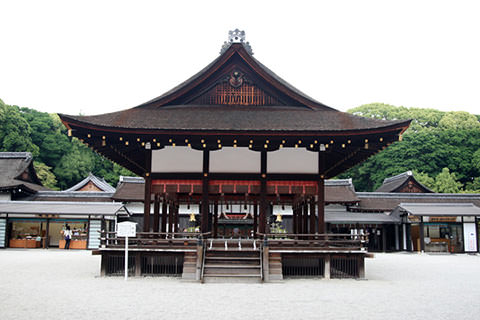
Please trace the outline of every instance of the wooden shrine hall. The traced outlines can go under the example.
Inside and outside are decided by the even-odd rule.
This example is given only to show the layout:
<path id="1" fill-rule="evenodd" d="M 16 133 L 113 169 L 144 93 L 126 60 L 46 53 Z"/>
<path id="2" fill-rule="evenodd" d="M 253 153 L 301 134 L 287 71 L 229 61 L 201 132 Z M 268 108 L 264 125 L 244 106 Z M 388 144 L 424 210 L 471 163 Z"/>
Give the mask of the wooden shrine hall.
<path id="1" fill-rule="evenodd" d="M 215 248 L 222 252 L 217 261 L 228 252 L 262 251 L 264 259 L 261 266 L 260 278 L 264 280 L 275 278 L 271 269 L 279 262 L 282 266 L 277 279 L 288 273 L 285 265 L 292 265 L 291 273 L 305 273 L 295 267 L 294 253 L 298 250 L 307 261 L 305 254 L 320 254 L 310 261 L 325 278 L 331 274 L 324 263 L 317 261 L 321 254 L 324 262 L 330 259 L 329 252 L 364 252 L 359 241 L 355 242 L 349 235 L 336 239 L 325 234 L 324 212 L 325 202 L 324 180 L 334 177 L 398 140 L 409 125 L 409 121 L 387 121 L 364 118 L 338 111 L 319 102 L 304 94 L 279 77 L 256 59 L 243 31 L 237 30 L 229 32 L 229 40 L 225 42 L 218 57 L 201 71 L 168 92 L 137 107 L 112 113 L 89 116 L 59 115 L 69 132 L 100 154 L 145 178 L 145 192 L 143 225 L 136 244 L 139 252 L 150 245 L 158 252 L 176 254 L 182 252 L 183 277 L 187 277 L 188 264 L 192 261 L 192 269 L 201 268 L 200 275 L 191 276 L 200 281 L 209 274 L 213 278 L 232 273 L 213 266 L 215 259 L 208 260 L 209 254 L 214 255 Z M 250 208 L 251 234 L 245 239 L 219 239 L 217 224 L 224 208 L 235 204 Z M 284 241 L 280 241 L 270 230 L 273 205 L 289 206 L 293 213 L 293 229 L 283 235 Z M 199 231 L 195 238 L 198 242 L 187 241 L 193 236 L 178 229 L 178 209 L 180 205 L 199 207 Z M 136 274 L 149 274 L 147 262 L 150 252 L 132 262 Z M 113 234 L 101 252 L 103 258 L 111 254 L 120 240 Z M 356 266 L 355 278 L 362 275 Z"/>

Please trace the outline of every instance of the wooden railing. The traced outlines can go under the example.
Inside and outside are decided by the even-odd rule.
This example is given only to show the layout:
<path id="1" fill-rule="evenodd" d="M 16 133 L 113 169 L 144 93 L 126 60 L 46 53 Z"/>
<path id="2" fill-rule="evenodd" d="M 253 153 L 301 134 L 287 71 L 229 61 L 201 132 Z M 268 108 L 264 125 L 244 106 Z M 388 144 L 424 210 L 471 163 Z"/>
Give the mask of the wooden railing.
<path id="1" fill-rule="evenodd" d="M 128 237 L 128 245 L 130 249 L 173 249 L 192 248 L 202 244 L 204 238 L 205 239 L 212 233 L 201 233 L 179 232 L 174 233 L 162 232 L 137 232 L 135 237 Z M 100 231 L 100 248 L 125 248 L 125 237 L 118 237 L 116 232 L 112 232 Z"/>
<path id="2" fill-rule="evenodd" d="M 281 234 L 275 233 L 273 234 L 258 234 L 264 239 L 263 246 L 267 245 L 272 249 L 290 249 L 294 250 L 311 249 L 339 250 L 343 251 L 348 250 L 363 250 L 367 247 L 368 241 L 368 237 L 365 235 L 339 234 Z"/>
<path id="3" fill-rule="evenodd" d="M 175 232 L 177 233 L 153 232 L 137 232 L 137 236 L 129 238 L 129 248 L 146 249 L 188 249 L 200 246 L 205 246 L 210 247 L 214 244 L 221 244 L 225 246 L 225 250 L 233 249 L 242 250 L 241 245 L 247 245 L 255 250 L 259 249 L 263 246 L 267 246 L 271 249 L 302 250 L 314 249 L 315 250 L 338 250 L 342 251 L 355 250 L 363 250 L 367 247 L 368 241 L 368 237 L 364 235 L 340 234 L 280 234 L 276 233 L 264 234 L 258 233 L 259 239 L 210 239 L 211 232 L 205 233 Z M 101 248 L 123 248 L 125 245 L 125 238 L 117 236 L 116 232 L 110 232 L 100 231 L 100 238 Z"/>

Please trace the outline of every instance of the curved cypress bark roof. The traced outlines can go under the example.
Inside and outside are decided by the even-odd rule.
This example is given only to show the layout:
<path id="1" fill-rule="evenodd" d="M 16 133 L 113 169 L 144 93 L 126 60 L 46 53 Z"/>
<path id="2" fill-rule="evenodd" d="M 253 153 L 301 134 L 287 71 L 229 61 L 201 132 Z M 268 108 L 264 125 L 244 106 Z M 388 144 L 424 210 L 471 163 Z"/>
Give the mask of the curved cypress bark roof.
<path id="1" fill-rule="evenodd" d="M 96 151 L 139 175 L 148 172 L 145 149 L 147 145 L 153 149 L 176 144 L 198 149 L 216 150 L 225 146 L 248 147 L 255 151 L 265 150 L 272 151 L 282 147 L 302 147 L 315 152 L 329 148 L 325 166 L 325 177 L 331 178 L 378 152 L 398 139 L 410 124 L 410 120 L 388 121 L 361 117 L 336 110 L 313 99 L 292 86 L 255 59 L 242 43 L 232 43 L 220 56 L 194 76 L 162 95 L 136 107 L 112 113 L 88 116 L 58 115 L 73 135 L 83 140 Z"/>
<path id="2" fill-rule="evenodd" d="M 386 121 L 360 117 L 336 110 L 312 99 L 282 79 L 250 55 L 241 43 L 234 43 L 221 55 L 205 68 L 189 79 L 166 93 L 148 102 L 133 108 L 111 113 L 91 116 L 76 116 L 60 114 L 61 119 L 67 126 L 71 123 L 107 128 L 166 130 L 263 131 L 341 131 L 378 129 L 390 126 L 408 126 L 409 121 Z M 256 105 L 247 103 L 233 104 L 205 103 L 205 99 L 216 100 L 209 95 L 218 83 L 229 81 L 228 77 L 237 70 L 244 77 L 238 81 L 250 84 L 249 90 L 260 92 L 277 104 Z M 214 92 L 218 95 L 231 93 Z"/>

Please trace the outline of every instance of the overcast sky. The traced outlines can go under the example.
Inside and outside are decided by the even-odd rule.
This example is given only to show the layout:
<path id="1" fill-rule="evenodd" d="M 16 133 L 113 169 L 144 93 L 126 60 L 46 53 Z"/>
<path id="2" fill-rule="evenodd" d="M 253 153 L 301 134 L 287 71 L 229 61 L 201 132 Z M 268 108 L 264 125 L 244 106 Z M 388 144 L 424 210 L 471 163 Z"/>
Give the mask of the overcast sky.
<path id="1" fill-rule="evenodd" d="M 221 46 L 228 36 L 228 31 L 237 28 L 245 31 L 256 58 L 292 85 L 321 102 L 342 111 L 367 103 L 379 102 L 408 107 L 434 108 L 446 111 L 463 110 L 480 115 L 480 6 L 474 1 L 290 1 L 167 1 L 29 1 L 0 1 L 0 97 L 5 103 L 33 108 L 41 111 L 74 114 L 99 114 L 133 107 L 160 95 L 199 71 L 219 55 Z"/>

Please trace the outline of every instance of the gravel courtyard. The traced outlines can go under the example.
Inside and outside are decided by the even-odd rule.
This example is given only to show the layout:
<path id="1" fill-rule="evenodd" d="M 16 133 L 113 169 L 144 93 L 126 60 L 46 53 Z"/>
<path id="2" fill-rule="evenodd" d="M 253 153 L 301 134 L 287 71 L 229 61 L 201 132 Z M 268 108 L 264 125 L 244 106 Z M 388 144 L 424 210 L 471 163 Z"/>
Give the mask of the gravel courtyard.
<path id="1" fill-rule="evenodd" d="M 477 318 L 480 313 L 480 255 L 437 255 L 402 253 L 388 254 L 377 254 L 366 262 L 366 280 L 287 280 L 281 283 L 263 284 L 202 284 L 186 282 L 173 278 L 131 278 L 126 282 L 120 277 L 99 278 L 100 257 L 91 255 L 90 251 L 34 250 L 20 250 L 9 249 L 0 251 L 0 319 L 218 319 L 450 319 Z"/>

